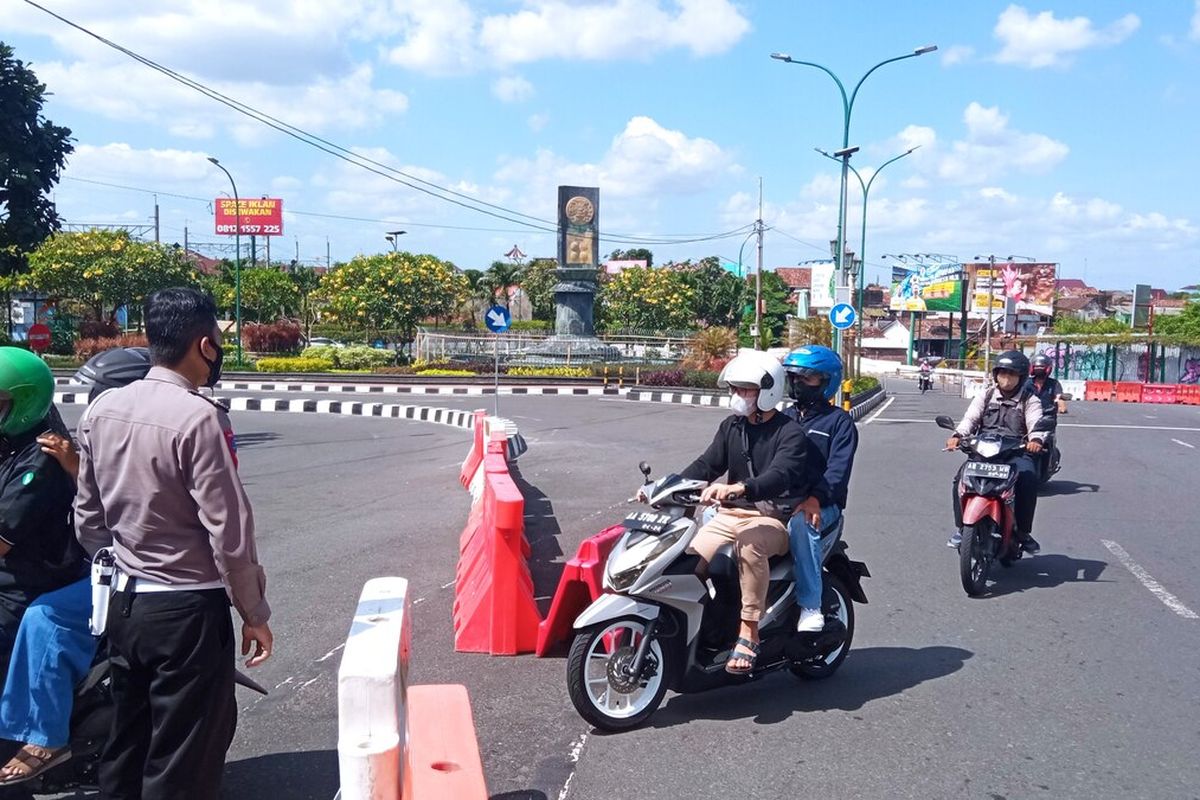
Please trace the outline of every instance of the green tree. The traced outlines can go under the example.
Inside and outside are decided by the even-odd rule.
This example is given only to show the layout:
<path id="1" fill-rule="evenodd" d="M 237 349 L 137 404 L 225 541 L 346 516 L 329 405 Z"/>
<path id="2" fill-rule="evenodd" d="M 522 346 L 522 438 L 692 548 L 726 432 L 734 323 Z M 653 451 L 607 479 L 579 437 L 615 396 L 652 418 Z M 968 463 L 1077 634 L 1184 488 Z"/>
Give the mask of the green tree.
<path id="1" fill-rule="evenodd" d="M 477 269 L 467 269 L 462 273 L 466 281 L 467 292 L 464 303 L 469 313 L 471 327 L 476 328 L 478 320 L 478 312 L 480 305 L 486 309 L 494 302 L 495 287 L 485 272 Z"/>
<path id="2" fill-rule="evenodd" d="M 300 297 L 297 286 L 288 274 L 273 267 L 259 267 L 241 270 L 241 290 L 243 315 L 260 322 L 272 322 L 279 318 L 291 316 L 300 309 Z"/>
<path id="3" fill-rule="evenodd" d="M 523 270 L 519 264 L 501 261 L 494 261 L 485 274 L 485 278 L 492 291 L 493 298 L 499 295 L 499 303 L 507 308 L 509 304 L 509 288 L 520 284 Z"/>
<path id="4" fill-rule="evenodd" d="M 705 326 L 716 327 L 737 327 L 742 317 L 744 306 L 747 301 L 746 294 L 747 285 L 745 280 L 721 268 L 719 259 L 715 256 L 709 256 L 694 264 L 688 262 L 679 266 L 696 293 L 693 310 L 695 320 Z"/>
<path id="5" fill-rule="evenodd" d="M 288 274 L 290 279 L 295 287 L 299 302 L 301 322 L 304 331 L 305 341 L 310 340 L 312 333 L 312 327 L 316 320 L 317 312 L 317 295 L 320 283 L 320 276 L 311 267 L 294 266 Z"/>
<path id="6" fill-rule="evenodd" d="M 1123 324 L 1114 319 L 1108 318 L 1093 320 L 1085 320 L 1074 317 L 1064 316 L 1055 318 L 1053 325 L 1053 332 L 1063 335 L 1080 334 L 1096 334 L 1127 333 L 1131 330 L 1127 324 Z"/>
<path id="7" fill-rule="evenodd" d="M 641 248 L 632 248 L 634 249 L 623 250 L 617 249 L 610 253 L 607 260 L 645 260 L 647 268 L 653 267 L 653 253 L 649 249 Z"/>
<path id="8" fill-rule="evenodd" d="M 414 339 L 417 325 L 425 319 L 450 315 L 460 305 L 467 294 L 467 279 L 450 264 L 431 255 L 405 252 L 391 252 L 367 256 L 359 256 L 327 273 L 321 280 L 320 293 L 327 302 L 326 316 L 330 321 L 354 330 L 375 334 L 387 330 L 398 330 L 405 345 Z"/>
<path id="9" fill-rule="evenodd" d="M 533 320 L 553 321 L 555 317 L 555 305 L 553 288 L 559 282 L 555 273 L 558 264 L 555 259 L 539 258 L 531 261 L 524 269 L 521 279 L 521 287 L 530 301 Z"/>
<path id="10" fill-rule="evenodd" d="M 693 312 L 696 291 L 682 270 L 632 268 L 623 270 L 601 285 L 600 299 L 602 316 L 607 328 L 646 331 L 674 331 L 695 328 Z"/>
<path id="11" fill-rule="evenodd" d="M 761 318 L 762 324 L 757 344 L 761 348 L 782 344 L 788 315 L 793 312 L 793 307 L 789 301 L 789 289 L 775 272 L 764 271 L 761 280 L 761 294 L 763 309 Z M 750 335 L 750 326 L 755 320 L 754 305 L 755 292 L 753 280 L 749 278 L 746 282 L 746 292 L 747 304 L 738 337 L 744 346 L 755 346 L 754 340 Z"/>
<path id="12" fill-rule="evenodd" d="M 1190 341 L 1200 342 L 1200 299 L 1189 303 L 1179 315 L 1155 315 L 1153 326 L 1154 334 L 1184 338 Z"/>
<path id="13" fill-rule="evenodd" d="M 49 194 L 58 180 L 67 155 L 73 151 L 70 129 L 52 124 L 41 115 L 47 88 L 24 63 L 16 59 L 12 48 L 0 41 L 0 275 L 6 276 L 25 271 L 27 254 L 60 227 L 60 220 Z"/>
<path id="14" fill-rule="evenodd" d="M 167 246 L 133 240 L 126 231 L 91 231 L 79 233 L 58 233 L 48 239 L 29 256 L 29 272 L 20 279 L 23 286 L 38 289 L 56 297 L 76 301 L 89 309 L 94 320 L 114 322 L 117 307 L 138 305 L 148 293 L 170 286 L 199 285 L 198 277 L 193 267 L 179 250 Z"/>

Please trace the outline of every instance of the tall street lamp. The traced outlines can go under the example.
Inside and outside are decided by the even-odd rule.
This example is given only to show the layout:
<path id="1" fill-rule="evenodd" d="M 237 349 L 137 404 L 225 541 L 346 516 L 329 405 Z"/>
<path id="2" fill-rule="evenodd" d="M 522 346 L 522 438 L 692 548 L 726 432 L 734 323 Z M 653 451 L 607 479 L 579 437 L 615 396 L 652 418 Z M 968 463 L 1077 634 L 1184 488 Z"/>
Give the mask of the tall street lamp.
<path id="1" fill-rule="evenodd" d="M 858 170 L 851 166 L 847 165 L 860 184 L 863 196 L 861 234 L 859 256 L 860 265 L 857 284 L 857 304 L 858 312 L 856 326 L 857 340 L 855 374 L 861 374 L 861 366 L 862 332 L 864 312 L 865 276 L 865 258 L 866 214 L 869 191 L 876 177 L 889 165 L 913 153 L 921 145 L 918 145 L 886 161 L 875 170 L 869 179 L 865 183 Z M 841 160 L 837 156 L 815 147 L 819 154 L 836 161 Z"/>
<path id="2" fill-rule="evenodd" d="M 237 360 L 240 368 L 243 360 L 241 326 L 240 262 L 240 202 L 235 182 L 229 171 L 214 157 L 208 157 L 207 160 L 224 172 L 231 182 L 235 203 L 235 333 L 237 341 Z"/>
<path id="3" fill-rule="evenodd" d="M 761 337 L 761 314 L 760 310 L 761 300 L 761 267 L 756 273 L 755 300 L 755 328 L 756 332 L 753 338 L 754 342 L 754 348 L 758 350 L 758 344 Z M 742 277 L 742 269 L 744 249 L 745 245 L 753 238 L 759 235 L 758 224 L 756 222 L 755 228 L 744 240 L 739 249 L 738 262 L 738 269 L 739 277 Z"/>
<path id="4" fill-rule="evenodd" d="M 398 230 L 396 231 L 391 231 L 386 233 L 385 238 L 387 241 L 391 243 L 393 252 L 398 252 L 398 240 L 399 236 L 403 235 L 407 232 L 403 230 Z"/>
<path id="5" fill-rule="evenodd" d="M 848 96 L 844 84 L 832 70 L 818 63 L 793 59 L 790 55 L 779 53 L 771 53 L 771 58 L 787 63 L 813 67 L 823 71 L 833 79 L 839 90 L 843 104 L 843 128 L 842 149 L 839 153 L 842 161 L 837 237 L 838 245 L 838 268 L 841 285 L 847 285 L 845 258 L 844 234 L 846 205 L 845 201 L 849 167 L 848 158 L 850 153 L 844 153 L 849 147 L 849 133 L 852 110 L 859 90 L 865 81 L 874 71 L 887 64 L 926 54 L 937 50 L 936 44 L 918 48 L 910 53 L 884 60 L 870 68 L 859 80 Z M 840 332 L 836 332 L 835 345 L 840 349 Z"/>

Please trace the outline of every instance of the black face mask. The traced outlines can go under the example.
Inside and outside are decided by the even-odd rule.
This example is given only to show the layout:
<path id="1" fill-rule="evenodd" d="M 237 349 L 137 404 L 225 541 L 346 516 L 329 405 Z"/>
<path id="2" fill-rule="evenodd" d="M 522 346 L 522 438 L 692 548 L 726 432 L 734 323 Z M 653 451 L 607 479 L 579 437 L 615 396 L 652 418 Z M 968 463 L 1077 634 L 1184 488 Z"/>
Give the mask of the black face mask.
<path id="1" fill-rule="evenodd" d="M 806 384 L 798 383 L 794 385 L 793 391 L 797 404 L 803 407 L 812 406 L 825 402 L 824 391 L 824 387 L 820 386 L 810 386 Z"/>
<path id="2" fill-rule="evenodd" d="M 224 351 L 221 346 L 210 340 L 210 342 L 216 351 L 216 358 L 212 360 L 208 359 L 201 350 L 201 356 L 209 368 L 209 375 L 207 380 L 204 385 L 208 388 L 215 388 L 221 377 L 222 367 L 224 355 Z"/>

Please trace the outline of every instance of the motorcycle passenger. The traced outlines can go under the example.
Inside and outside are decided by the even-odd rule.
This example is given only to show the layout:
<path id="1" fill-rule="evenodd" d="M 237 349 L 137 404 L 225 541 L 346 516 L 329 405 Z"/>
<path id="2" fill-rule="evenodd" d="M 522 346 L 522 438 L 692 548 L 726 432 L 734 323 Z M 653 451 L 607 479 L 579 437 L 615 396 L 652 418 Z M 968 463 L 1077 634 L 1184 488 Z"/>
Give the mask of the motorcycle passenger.
<path id="1" fill-rule="evenodd" d="M 1043 415 L 1041 402 L 1024 383 L 1030 367 L 1028 358 L 1020 351 L 1005 351 L 998 356 L 992 370 L 994 385 L 974 399 L 951 437 L 947 440 L 946 450 L 957 450 L 961 437 L 985 433 L 995 433 L 1027 439 L 1026 452 L 1015 457 L 1011 462 L 1018 472 L 1015 490 L 1015 519 L 1018 539 L 1026 553 L 1036 554 L 1041 547 L 1031 534 L 1037 499 L 1037 469 L 1033 458 L 1042 450 L 1045 433 L 1033 429 Z M 958 494 L 958 479 L 957 475 L 953 485 L 954 531 L 946 545 L 957 548 L 962 538 L 962 511 Z"/>
<path id="2" fill-rule="evenodd" d="M 49 367 L 34 353 L 15 347 L 0 347 L 0 669 L 6 673 L 21 620 L 30 604 L 41 594 L 72 584 L 87 575 L 87 560 L 76 540 L 71 523 L 71 505 L 75 494 L 72 480 L 57 462 L 43 452 L 37 436 L 56 426 L 52 407 L 54 380 Z"/>
<path id="3" fill-rule="evenodd" d="M 88 626 L 92 603 L 90 579 L 86 577 L 59 589 L 41 595 L 31 604 L 21 621 L 0 702 L 0 739 L 22 743 L 22 748 L 0 771 L 0 786 L 28 781 L 69 758 L 70 724 L 76 686 L 86 676 L 95 656 L 97 643 Z M 113 348 L 90 359 L 76 376 L 91 383 L 89 402 L 108 389 L 117 388 L 144 377 L 151 366 L 146 348 Z M 36 438 L 43 452 L 55 459 L 75 482 L 79 469 L 79 455 L 65 430 L 48 431 Z"/>
<path id="4" fill-rule="evenodd" d="M 843 369 L 840 357 L 830 348 L 815 345 L 798 348 L 784 358 L 783 365 L 787 375 L 788 395 L 795 403 L 783 412 L 796 420 L 804 430 L 820 459 L 817 469 L 821 475 L 789 521 L 789 541 L 794 563 L 796 601 L 801 609 L 798 632 L 817 632 L 823 629 L 825 620 L 821 608 L 823 588 L 821 565 L 821 531 L 836 523 L 846 506 L 850 476 L 858 440 L 857 428 L 850 414 L 830 403 L 841 382 Z"/>
<path id="5" fill-rule="evenodd" d="M 1029 389 L 1041 402 L 1043 417 L 1047 417 L 1054 422 L 1054 426 L 1046 438 L 1047 452 L 1041 457 L 1052 458 L 1058 445 L 1055 437 L 1058 415 L 1065 407 L 1061 383 L 1052 377 L 1053 359 L 1044 353 L 1036 355 L 1032 361 L 1031 373 L 1028 382 Z"/>
<path id="6" fill-rule="evenodd" d="M 729 483 L 711 484 L 702 492 L 701 502 L 721 504 L 717 515 L 695 535 L 691 548 L 702 558 L 702 574 L 721 546 L 732 541 L 736 549 L 742 600 L 738 637 L 725 668 L 736 675 L 752 672 L 760 647 L 758 627 L 764 609 L 769 583 L 769 558 L 788 552 L 788 534 L 784 523 L 790 515 L 787 493 L 805 485 L 808 467 L 809 446 L 802 429 L 775 409 L 784 396 L 786 380 L 781 362 L 763 352 L 747 351 L 730 360 L 719 377 L 718 386 L 730 390 L 732 415 L 723 420 L 706 452 L 680 472 L 681 477 L 712 482 L 727 473 Z"/>

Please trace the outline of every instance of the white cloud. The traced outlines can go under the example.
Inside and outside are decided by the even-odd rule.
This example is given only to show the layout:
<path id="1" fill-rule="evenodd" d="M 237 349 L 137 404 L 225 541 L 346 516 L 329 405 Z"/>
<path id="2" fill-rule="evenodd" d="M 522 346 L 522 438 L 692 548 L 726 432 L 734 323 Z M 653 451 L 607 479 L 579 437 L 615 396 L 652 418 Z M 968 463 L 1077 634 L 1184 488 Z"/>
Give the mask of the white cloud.
<path id="1" fill-rule="evenodd" d="M 1102 29 L 1097 29 L 1090 19 L 1080 16 L 1067 19 L 1056 18 L 1052 12 L 1046 11 L 1033 15 L 1021 6 L 1011 5 L 1000 14 L 993 32 L 995 37 L 1003 44 L 995 59 L 1000 63 L 1012 64 L 1032 69 L 1068 65 L 1073 54 L 1092 48 L 1112 46 L 1125 40 L 1140 27 L 1140 19 L 1134 14 L 1128 14 Z"/>
<path id="2" fill-rule="evenodd" d="M 963 119 L 967 129 L 967 138 L 953 142 L 950 152 L 941 156 L 937 169 L 938 175 L 943 180 L 964 184 L 983 183 L 993 176 L 1002 175 L 1013 169 L 1029 173 L 1044 173 L 1064 159 L 1070 150 L 1066 144 L 1039 133 L 1026 133 L 1008 128 L 1008 118 L 996 107 L 985 107 L 973 101 L 965 110 Z"/>
<path id="3" fill-rule="evenodd" d="M 1200 41 L 1200 0 L 1196 0 L 1195 10 L 1191 20 L 1190 35 L 1189 33 L 1191 39 Z"/>
<path id="4" fill-rule="evenodd" d="M 528 80 L 519 76 L 506 76 L 497 79 L 492 85 L 492 92 L 495 97 L 505 103 L 516 103 L 526 101 L 534 95 L 534 87 Z"/>
<path id="5" fill-rule="evenodd" d="M 550 121 L 550 116 L 548 112 L 539 112 L 531 115 L 528 119 L 528 125 L 531 131 L 537 133 L 542 131 Z"/>
<path id="6" fill-rule="evenodd" d="M 974 55 L 975 51 L 973 47 L 962 45 L 955 45 L 946 49 L 942 55 L 941 62 L 943 66 L 951 66 L 961 64 L 970 61 Z"/>
<path id="7" fill-rule="evenodd" d="M 136 149 L 125 143 L 111 143 L 103 146 L 79 144 L 68 158 L 65 174 L 70 177 L 119 181 L 124 179 L 135 180 L 140 185 L 173 188 L 172 184 L 187 184 L 208 182 L 214 185 L 225 180 L 211 163 L 207 162 L 207 153 L 174 149 Z"/>
<path id="8" fill-rule="evenodd" d="M 456 74 L 496 66 L 504 67 L 549 59 L 609 60 L 650 57 L 665 50 L 683 49 L 700 58 L 729 51 L 750 29 L 750 23 L 731 0 L 616 0 L 612 2 L 570 2 L 566 0 L 523 0 L 520 9 L 510 13 L 478 15 L 462 0 L 411 0 L 395 13 L 400 22 L 400 43 L 386 51 L 390 62 L 412 70 L 436 74 Z"/>

